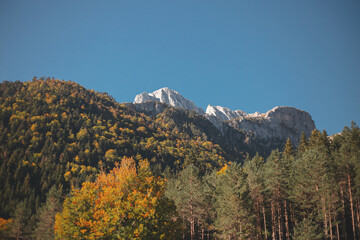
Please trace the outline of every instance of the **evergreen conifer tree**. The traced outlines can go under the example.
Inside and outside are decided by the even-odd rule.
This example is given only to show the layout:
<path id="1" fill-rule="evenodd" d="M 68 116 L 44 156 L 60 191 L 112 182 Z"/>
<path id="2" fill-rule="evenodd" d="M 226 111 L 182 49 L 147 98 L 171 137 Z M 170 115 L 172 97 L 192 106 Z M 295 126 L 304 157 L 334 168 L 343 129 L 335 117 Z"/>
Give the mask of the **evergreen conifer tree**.
<path id="1" fill-rule="evenodd" d="M 252 199 L 254 204 L 253 208 L 256 214 L 257 236 L 258 239 L 267 239 L 268 235 L 267 224 L 266 211 L 267 205 L 265 199 L 266 199 L 264 177 L 264 158 L 256 154 L 252 159 L 245 162 L 244 169 L 247 175 L 246 179 L 249 187 L 250 195 Z"/>
<path id="2" fill-rule="evenodd" d="M 308 147 L 308 141 L 304 132 L 302 132 L 299 144 L 297 149 L 298 153 L 302 153 L 306 151 Z"/>
<path id="3" fill-rule="evenodd" d="M 256 238 L 255 219 L 255 215 L 253 211 L 253 204 L 250 195 L 249 189 L 246 180 L 246 174 L 243 169 L 239 164 L 233 163 L 228 167 L 224 173 L 218 173 L 217 176 L 216 200 L 215 207 L 217 213 L 217 217 L 215 222 L 215 226 L 218 231 L 218 237 L 221 239 L 241 239 Z"/>
<path id="4" fill-rule="evenodd" d="M 29 208 L 27 207 L 25 202 L 20 202 L 16 207 L 16 208 L 13 213 L 11 218 L 13 223 L 9 224 L 9 232 L 10 237 L 17 240 L 21 239 L 25 239 L 29 238 L 30 232 L 31 230 L 29 224 L 31 213 Z"/>
<path id="5" fill-rule="evenodd" d="M 177 208 L 178 212 L 180 216 L 183 220 L 185 224 L 190 226 L 190 238 L 191 240 L 195 239 L 196 231 L 196 226 L 200 225 L 202 219 L 206 218 L 207 213 L 204 208 L 205 204 L 205 198 L 203 185 L 201 180 L 199 176 L 198 168 L 193 164 L 189 164 L 184 170 L 179 173 L 178 177 L 174 179 L 170 179 L 167 186 L 166 196 L 173 200 Z"/>
<path id="6" fill-rule="evenodd" d="M 55 238 L 54 232 L 55 218 L 56 213 L 61 212 L 61 204 L 62 198 L 61 200 L 62 187 L 58 188 L 54 185 L 50 190 L 47 197 L 46 201 L 37 212 L 37 223 L 34 232 L 34 238 L 38 240 L 46 240 Z"/>

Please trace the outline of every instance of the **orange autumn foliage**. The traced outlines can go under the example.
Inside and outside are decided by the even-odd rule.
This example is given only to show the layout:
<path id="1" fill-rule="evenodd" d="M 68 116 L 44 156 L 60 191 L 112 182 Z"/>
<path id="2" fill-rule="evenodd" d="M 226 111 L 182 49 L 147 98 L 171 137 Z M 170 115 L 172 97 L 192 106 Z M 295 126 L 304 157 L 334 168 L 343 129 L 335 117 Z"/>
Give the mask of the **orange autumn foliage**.
<path id="1" fill-rule="evenodd" d="M 107 174 L 103 172 L 99 174 L 95 182 L 85 182 L 80 189 L 73 189 L 70 197 L 65 200 L 63 211 L 56 216 L 55 231 L 58 239 L 103 239 L 107 238 L 116 239 L 163 239 L 167 238 L 173 234 L 174 224 L 172 220 L 172 216 L 174 212 L 174 207 L 168 199 L 164 197 L 164 179 L 153 176 L 149 169 L 149 163 L 145 160 L 141 160 L 136 168 L 135 161 L 131 158 L 123 158 L 121 164 L 117 164 L 111 172 Z"/>
<path id="2" fill-rule="evenodd" d="M 0 232 L 4 231 L 8 229 L 8 225 L 12 223 L 12 219 L 6 219 L 8 220 L 1 218 L 0 219 Z"/>

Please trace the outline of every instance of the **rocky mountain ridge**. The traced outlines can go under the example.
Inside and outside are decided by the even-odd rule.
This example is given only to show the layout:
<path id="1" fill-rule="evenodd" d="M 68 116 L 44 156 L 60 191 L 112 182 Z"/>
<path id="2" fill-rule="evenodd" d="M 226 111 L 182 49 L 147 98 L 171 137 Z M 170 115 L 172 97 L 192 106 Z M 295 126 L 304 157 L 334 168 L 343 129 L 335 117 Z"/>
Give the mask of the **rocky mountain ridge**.
<path id="1" fill-rule="evenodd" d="M 302 110 L 292 107 L 283 106 L 274 108 L 264 113 L 257 112 L 249 114 L 241 110 L 237 110 L 233 111 L 225 107 L 207 105 L 206 113 L 200 108 L 177 92 L 168 88 L 162 88 L 151 93 L 141 93 L 135 97 L 134 104 L 139 106 L 137 108 L 155 115 L 161 112 L 164 109 L 157 104 L 152 104 L 149 102 L 161 102 L 177 108 L 186 109 L 205 116 L 223 135 L 226 128 L 230 127 L 239 129 L 245 132 L 250 137 L 255 137 L 264 140 L 269 140 L 283 141 L 289 138 L 294 144 L 298 144 L 302 131 L 309 137 L 312 130 L 316 128 L 310 114 Z"/>
<path id="2" fill-rule="evenodd" d="M 200 114 L 205 114 L 204 110 L 199 107 L 196 106 L 192 101 L 185 98 L 180 94 L 177 92 L 166 87 L 155 91 L 151 93 L 144 92 L 140 94 L 136 95 L 135 99 L 133 103 L 141 103 L 149 101 L 153 101 L 158 102 L 165 103 L 171 106 L 191 110 L 189 111 L 194 111 Z"/>

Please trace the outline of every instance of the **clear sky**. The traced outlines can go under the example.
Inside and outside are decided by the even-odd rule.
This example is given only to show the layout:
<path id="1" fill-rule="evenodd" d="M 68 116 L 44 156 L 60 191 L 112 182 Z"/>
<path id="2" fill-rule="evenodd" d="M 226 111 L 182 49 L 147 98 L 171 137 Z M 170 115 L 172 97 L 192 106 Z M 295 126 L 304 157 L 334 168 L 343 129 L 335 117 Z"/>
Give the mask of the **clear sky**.
<path id="1" fill-rule="evenodd" d="M 0 81 L 31 80 L 33 76 L 46 76 L 75 81 L 87 88 L 107 92 L 120 102 L 131 102 L 137 93 L 150 92 L 166 86 L 177 91 L 197 105 L 205 109 L 208 104 L 243 110 L 249 113 L 257 111 L 264 112 L 276 106 L 292 106 L 310 112 L 319 130 L 325 129 L 330 134 L 339 132 L 353 120 L 360 125 L 360 0 L 348 0 L 255 1 L 207 0 L 175 1 L 128 0 L 102 1 L 0 0 Z"/>

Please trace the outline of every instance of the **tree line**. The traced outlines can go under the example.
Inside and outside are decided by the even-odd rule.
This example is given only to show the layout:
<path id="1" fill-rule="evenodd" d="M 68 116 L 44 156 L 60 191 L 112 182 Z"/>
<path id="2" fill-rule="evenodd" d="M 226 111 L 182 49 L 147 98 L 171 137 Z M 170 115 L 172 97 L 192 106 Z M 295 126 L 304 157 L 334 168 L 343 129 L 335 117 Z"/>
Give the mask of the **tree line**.
<path id="1" fill-rule="evenodd" d="M 63 239 L 239 239 L 294 239 L 298 240 L 345 239 L 358 239 L 360 231 L 360 195 L 359 191 L 360 177 L 360 129 L 354 122 L 351 127 L 345 127 L 342 133 L 330 139 L 325 132 L 314 130 L 308 140 L 304 134 L 298 147 L 294 147 L 288 139 L 283 151 L 275 150 L 266 158 L 259 156 L 247 157 L 244 163 L 229 162 L 221 168 L 203 173 L 198 166 L 191 163 L 178 172 L 173 172 L 169 169 L 158 176 L 151 172 L 149 161 L 141 159 L 137 162 L 130 158 L 125 158 L 108 173 L 103 170 L 94 181 L 86 181 L 81 188 L 73 188 L 62 205 L 59 197 L 49 196 L 41 211 L 40 219 L 36 229 L 54 238 Z M 19 220 L 15 218 L 13 224 Z"/>
<path id="2" fill-rule="evenodd" d="M 166 196 L 173 200 L 184 228 L 183 239 L 252 239 L 285 240 L 294 239 L 298 240 L 337 239 L 359 239 L 360 234 L 360 130 L 356 124 L 352 123 L 351 127 L 345 127 L 342 133 L 332 138 L 328 137 L 325 131 L 314 130 L 308 139 L 303 135 L 297 148 L 288 140 L 282 152 L 275 150 L 265 159 L 259 155 L 248 157 L 243 164 L 231 162 L 218 171 L 208 172 L 204 176 L 195 165 L 188 165 L 184 170 L 170 177 L 166 191 Z"/>

